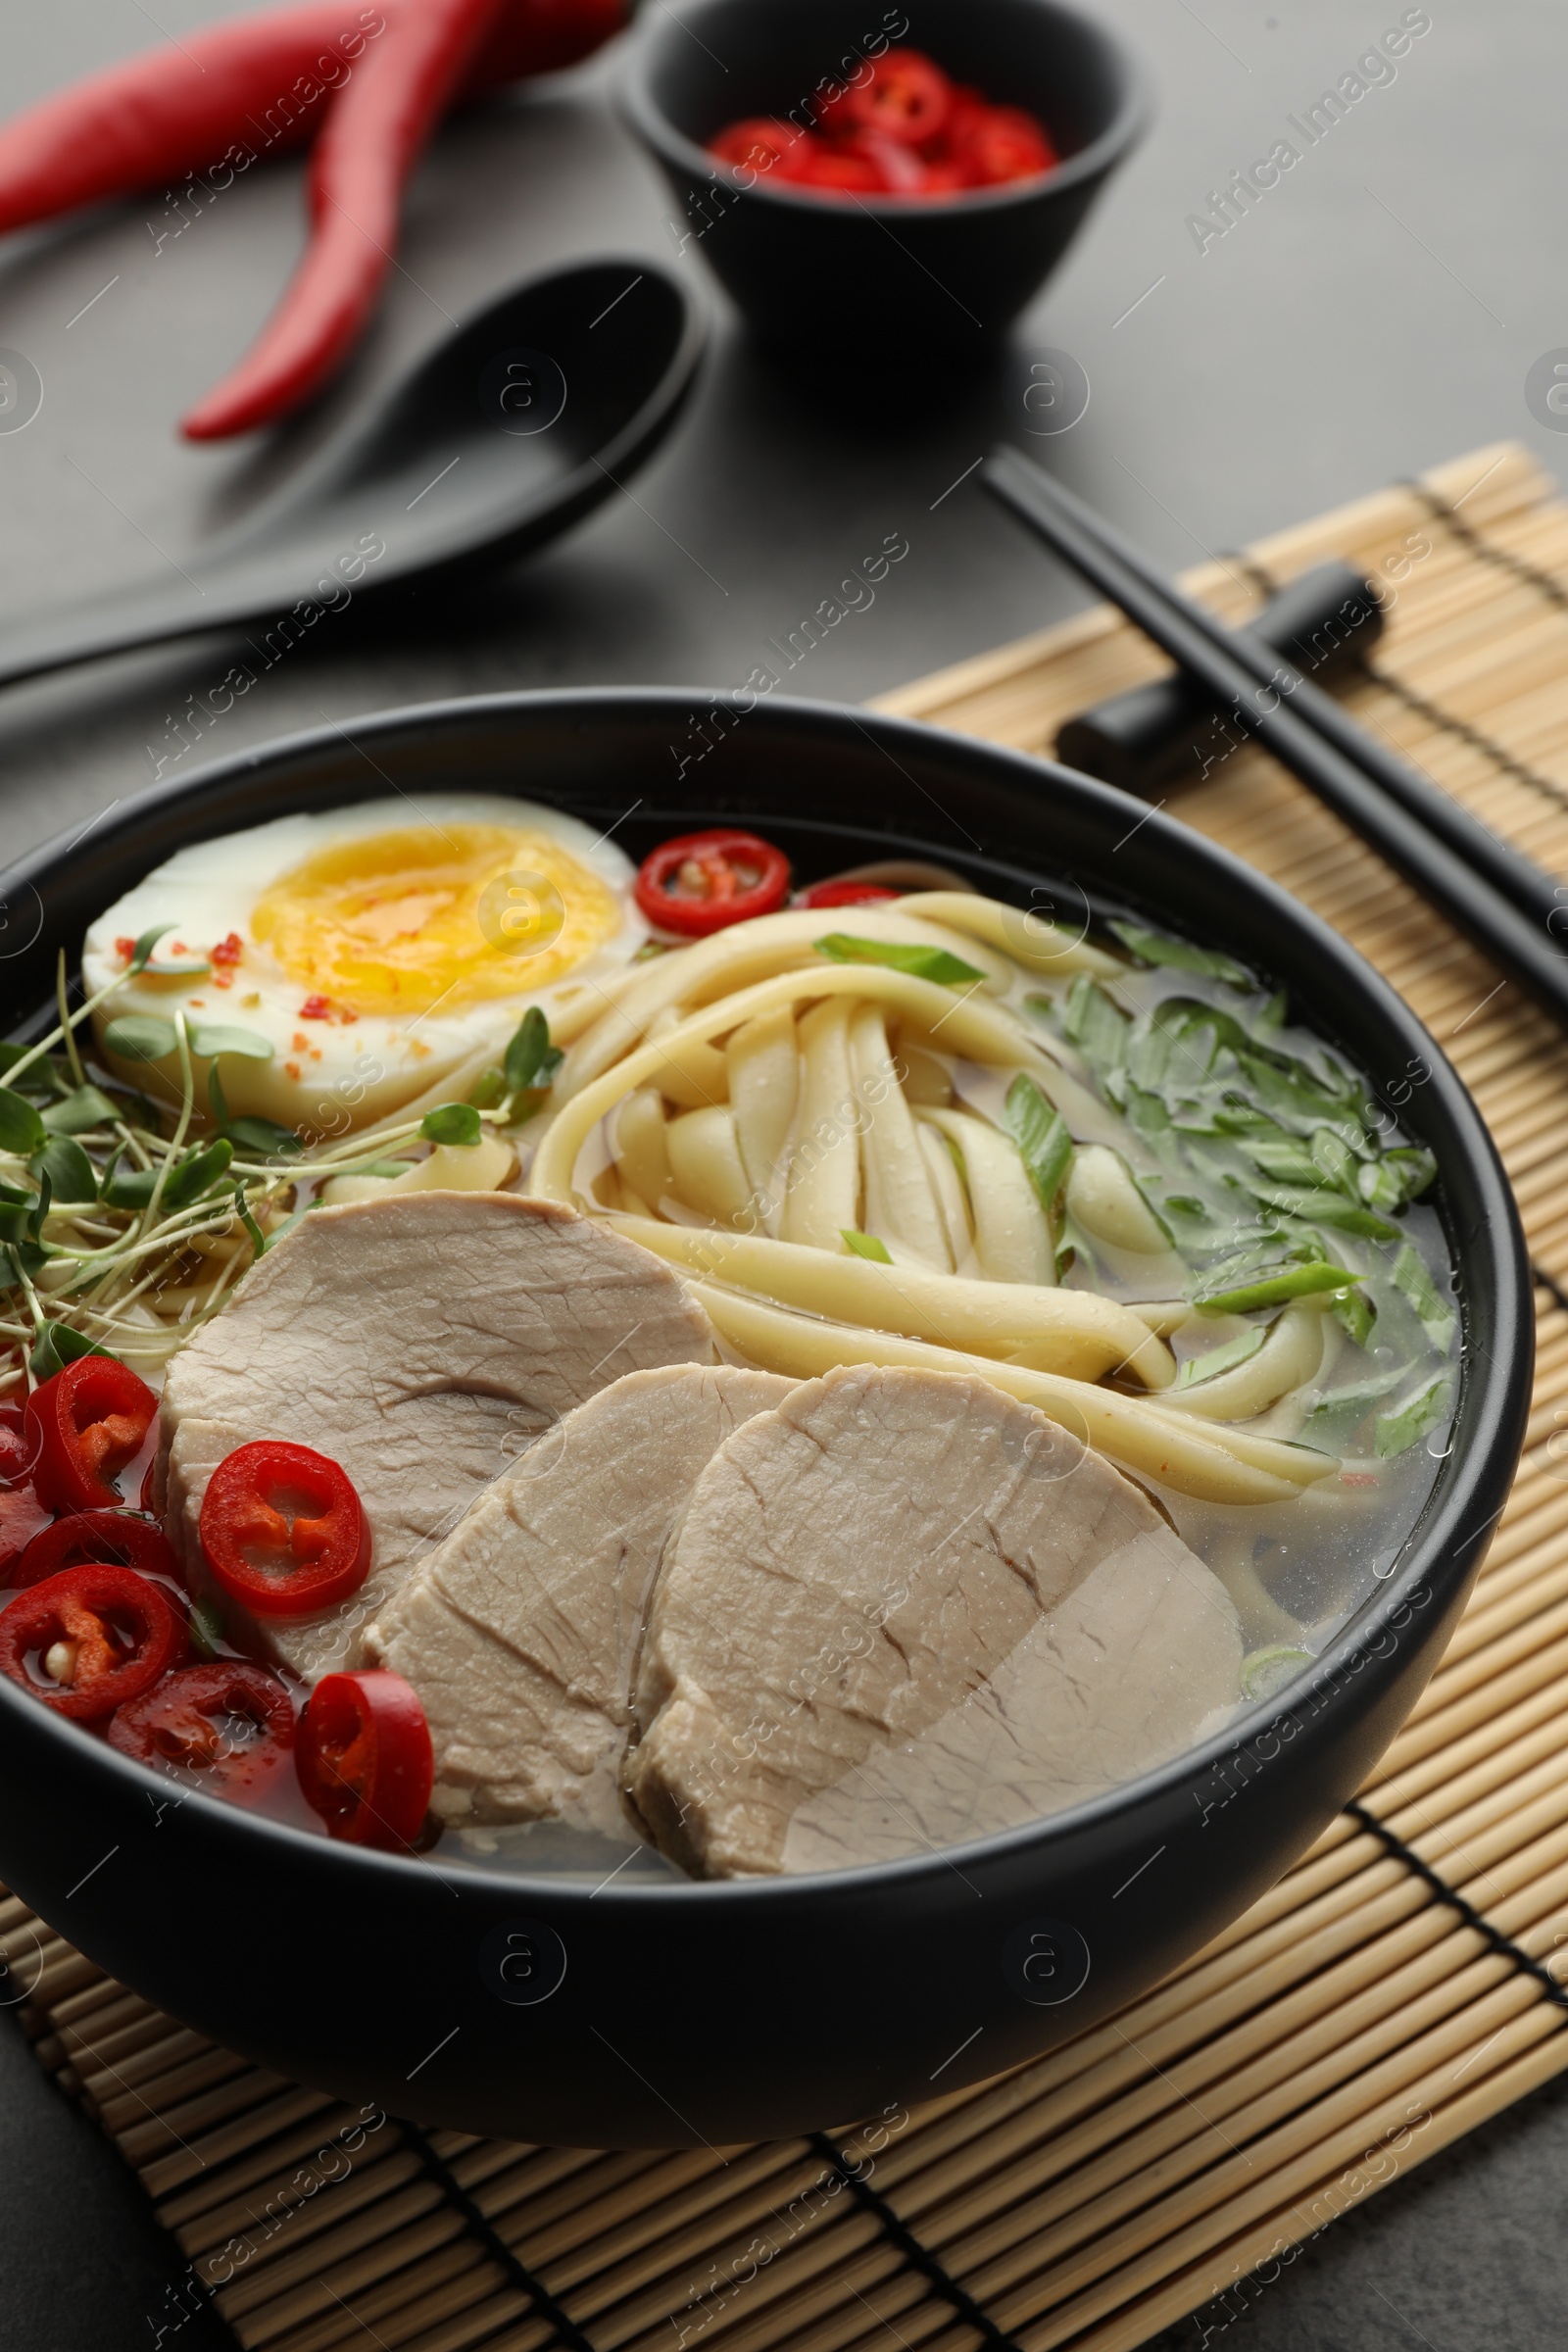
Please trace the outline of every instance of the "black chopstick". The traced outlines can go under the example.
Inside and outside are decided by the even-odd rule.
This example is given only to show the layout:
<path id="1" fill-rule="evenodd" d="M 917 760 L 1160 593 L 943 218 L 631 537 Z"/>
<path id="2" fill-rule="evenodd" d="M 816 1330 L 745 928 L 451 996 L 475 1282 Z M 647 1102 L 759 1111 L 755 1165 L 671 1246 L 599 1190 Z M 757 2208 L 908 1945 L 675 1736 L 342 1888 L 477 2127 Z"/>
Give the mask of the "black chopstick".
<path id="1" fill-rule="evenodd" d="M 979 476 L 986 487 L 1115 604 L 1287 767 L 1562 1024 L 1568 1025 L 1568 891 L 1360 728 L 1327 696 L 1265 648 L 1225 627 L 1164 580 L 1108 524 L 1018 452 L 1002 447 L 988 460 Z"/>

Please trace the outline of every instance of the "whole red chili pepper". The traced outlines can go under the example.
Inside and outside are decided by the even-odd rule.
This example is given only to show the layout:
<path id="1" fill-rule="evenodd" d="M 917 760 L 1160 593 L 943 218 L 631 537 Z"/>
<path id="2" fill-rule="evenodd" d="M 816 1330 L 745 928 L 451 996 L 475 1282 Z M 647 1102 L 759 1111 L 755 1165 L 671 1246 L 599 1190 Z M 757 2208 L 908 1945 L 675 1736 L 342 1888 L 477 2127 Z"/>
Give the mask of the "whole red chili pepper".
<path id="1" fill-rule="evenodd" d="M 172 181 L 218 164 L 235 147 L 250 160 L 262 149 L 301 144 L 313 134 L 323 116 L 321 101 L 338 82 L 345 81 L 386 22 L 382 9 L 354 0 L 315 0 L 189 35 L 183 43 L 146 52 L 74 84 L 25 111 L 0 129 L 0 229 L 19 227 L 86 204 Z"/>
<path id="2" fill-rule="evenodd" d="M 334 373 L 358 339 L 393 261 L 402 186 L 498 10 L 501 0 L 426 0 L 395 18 L 330 113 L 313 152 L 310 174 L 311 243 L 274 315 L 243 362 L 181 419 L 185 437 L 203 441 L 251 430 L 301 404 Z"/>
<path id="3" fill-rule="evenodd" d="M 303 144 L 316 133 L 335 98 L 411 0 L 310 0 L 188 33 L 181 41 L 142 53 L 54 94 L 0 126 L 0 231 L 20 228 L 81 206 L 174 183 L 219 166 L 232 177 L 264 156 Z M 460 80 L 457 96 L 469 99 L 523 75 L 558 71 L 591 54 L 624 24 L 625 0 L 507 0 Z"/>

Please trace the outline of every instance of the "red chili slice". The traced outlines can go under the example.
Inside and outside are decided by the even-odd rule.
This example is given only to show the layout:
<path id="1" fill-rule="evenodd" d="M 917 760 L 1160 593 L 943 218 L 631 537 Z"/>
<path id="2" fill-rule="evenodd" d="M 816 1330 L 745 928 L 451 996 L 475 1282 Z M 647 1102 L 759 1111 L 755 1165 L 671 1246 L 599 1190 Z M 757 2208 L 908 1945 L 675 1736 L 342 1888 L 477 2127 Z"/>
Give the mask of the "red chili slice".
<path id="1" fill-rule="evenodd" d="M 927 166 L 915 148 L 879 130 L 862 128 L 844 140 L 837 151 L 840 155 L 857 156 L 869 160 L 876 167 L 883 189 L 891 193 L 906 195 L 924 193 L 928 174 Z"/>
<path id="2" fill-rule="evenodd" d="M 62 1715 L 80 1721 L 98 1720 L 146 1690 L 186 1654 L 186 1628 L 160 1589 L 123 1566 L 96 1563 L 70 1569 L 28 1589 L 0 1612 L 0 1670 Z"/>
<path id="3" fill-rule="evenodd" d="M 123 1500 L 114 1481 L 117 1473 L 136 1457 L 158 1408 L 155 1395 L 135 1374 L 113 1357 L 90 1355 L 78 1358 L 41 1385 L 27 1400 L 24 1415 L 25 1440 L 37 1449 L 32 1481 L 40 1501 L 60 1513 L 117 1507 Z"/>
<path id="4" fill-rule="evenodd" d="M 71 1515 L 46 1525 L 26 1545 L 12 1580 L 20 1587 L 29 1587 L 67 1568 L 94 1562 L 124 1565 L 145 1576 L 166 1578 L 177 1584 L 183 1583 L 175 1555 L 161 1528 L 150 1518 L 125 1510 L 95 1509 Z"/>
<path id="5" fill-rule="evenodd" d="M 358 1590 L 368 1572 L 371 1537 L 356 1490 L 341 1466 L 310 1448 L 280 1442 L 259 1442 L 242 1446 L 221 1460 L 209 1482 L 200 1516 L 199 1535 L 207 1564 L 221 1590 L 260 1616 L 301 1616 L 335 1605 Z"/>
<path id="6" fill-rule="evenodd" d="M 0 1586 L 19 1586 L 30 1581 L 19 1572 L 21 1561 L 36 1538 L 55 1524 L 50 1513 L 38 1501 L 30 1483 L 23 1482 L 9 1489 L 0 1490 Z"/>
<path id="7" fill-rule="evenodd" d="M 903 894 L 888 886 L 857 881 L 827 881 L 810 886 L 797 895 L 793 905 L 800 908 L 826 908 L 895 900 Z"/>
<path id="8" fill-rule="evenodd" d="M 792 871 L 781 851 L 753 834 L 734 830 L 715 830 L 672 839 L 660 846 L 644 860 L 635 885 L 636 902 L 647 919 L 662 930 L 690 937 L 705 936 L 728 925 L 773 911 L 786 902 Z"/>
<path id="9" fill-rule="evenodd" d="M 911 48 L 891 48 L 876 65 L 867 82 L 848 90 L 841 104 L 843 118 L 911 147 L 920 145 L 942 131 L 952 102 L 953 86 L 946 74 L 927 56 Z M 833 110 L 836 127 L 840 109 Z"/>
<path id="10" fill-rule="evenodd" d="M 877 194 L 893 192 L 888 178 L 876 157 L 849 144 L 837 144 L 814 138 L 803 144 L 804 154 L 788 174 L 794 183 L 805 187 Z"/>
<path id="11" fill-rule="evenodd" d="M 747 118 L 727 125 L 709 142 L 709 152 L 717 160 L 737 169 L 750 169 L 760 172 L 770 171 L 785 163 L 803 135 L 768 118 Z"/>
<path id="12" fill-rule="evenodd" d="M 330 1674 L 317 1684 L 300 1721 L 296 1756 L 299 1783 L 307 1803 L 324 1820 L 331 1836 L 356 1844 L 394 1848 L 412 1845 L 424 1822 L 433 1781 L 433 1757 L 428 1726 L 417 1695 L 402 1677 L 385 1670 Z"/>
<path id="13" fill-rule="evenodd" d="M 295 1714 L 287 1690 L 275 1676 L 247 1661 L 224 1660 L 181 1669 L 119 1707 L 108 1729 L 110 1745 L 148 1765 L 172 1764 L 201 1772 L 211 1788 L 235 1796 L 252 1796 L 274 1776 L 295 1744 Z"/>
<path id="14" fill-rule="evenodd" d="M 36 1458 L 36 1446 L 26 1435 L 24 1410 L 16 1406 L 0 1406 L 0 1479 L 13 1487 L 30 1481 Z"/>
<path id="15" fill-rule="evenodd" d="M 1021 109 L 998 106 L 986 109 L 980 121 L 969 127 L 962 138 L 961 155 L 974 184 L 999 184 L 1043 173 L 1055 166 L 1060 159 L 1040 122 Z"/>

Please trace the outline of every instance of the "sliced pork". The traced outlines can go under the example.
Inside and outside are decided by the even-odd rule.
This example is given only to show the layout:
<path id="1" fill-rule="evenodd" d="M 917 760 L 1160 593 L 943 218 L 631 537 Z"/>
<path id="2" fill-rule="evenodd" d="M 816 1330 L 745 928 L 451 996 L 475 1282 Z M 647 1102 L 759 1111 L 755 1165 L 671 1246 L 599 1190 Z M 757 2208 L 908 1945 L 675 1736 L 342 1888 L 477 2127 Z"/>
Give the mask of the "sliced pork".
<path id="1" fill-rule="evenodd" d="M 435 1751 L 434 1809 L 449 1821 L 530 1821 L 560 1815 L 580 1826 L 622 1833 L 617 1772 L 629 1730 L 631 1684 L 651 1587 L 667 1538 L 713 1450 L 751 1416 L 788 1396 L 793 1384 L 777 1375 L 722 1366 L 651 1369 L 622 1378 L 568 1415 L 484 1495 L 382 1608 L 364 1636 L 367 1654 L 409 1680 L 423 1705 Z"/>
<path id="2" fill-rule="evenodd" d="M 161 1406 L 167 1526 L 199 1590 L 206 1582 L 196 1527 L 209 1476 L 224 1454 L 251 1441 L 281 1440 L 308 1446 L 337 1461 L 355 1484 L 372 1529 L 372 1561 L 367 1585 L 341 1607 L 312 1619 L 251 1621 L 218 1595 L 231 1637 L 311 1676 L 358 1661 L 361 1629 L 392 1595 L 419 1555 L 451 1530 L 482 1490 L 561 1418 L 633 1369 L 714 1360 L 709 1321 L 664 1261 L 571 1209 L 511 1196 L 429 1192 L 314 1210 L 248 1273 L 229 1304 L 172 1361 Z"/>
<path id="3" fill-rule="evenodd" d="M 1138 1653 L 1163 1610 L 1162 1640 L 1180 1642 L 1172 1680 L 1198 1677 L 1183 1722 L 1236 1696 L 1238 1623 L 1227 1595 L 1138 1489 L 1067 1433 L 974 1376 L 856 1366 L 805 1384 L 728 1438 L 699 1477 L 655 1587 L 634 1699 L 639 1738 L 626 1758 L 625 1788 L 658 1845 L 696 1875 L 759 1874 L 861 1859 L 858 1791 L 865 1788 L 871 1849 L 888 1851 L 894 1816 L 909 1845 L 937 1842 L 981 1833 L 993 1803 L 1026 1819 L 1054 1772 L 1110 1768 L 1159 1742 L 1160 1675 L 1152 1660 L 1132 1678 L 1090 1671 L 1096 1645 L 1110 1640 Z M 991 1770 L 1007 1774 L 1017 1797 L 979 1788 Z M 1038 1771 L 1023 1755 L 1038 1738 L 1045 1760 Z"/>
<path id="4" fill-rule="evenodd" d="M 1185 1751 L 1221 1725 L 1237 1701 L 1243 1644 L 1235 1610 L 1222 1585 L 1168 1530 L 1119 1544 L 1051 1614 L 1041 1617 L 981 1688 L 912 1740 L 885 1743 L 846 1777 L 803 1801 L 790 1819 L 781 1867 L 788 1872 L 815 1871 L 904 1856 L 1015 1828 L 1113 1788 Z"/>

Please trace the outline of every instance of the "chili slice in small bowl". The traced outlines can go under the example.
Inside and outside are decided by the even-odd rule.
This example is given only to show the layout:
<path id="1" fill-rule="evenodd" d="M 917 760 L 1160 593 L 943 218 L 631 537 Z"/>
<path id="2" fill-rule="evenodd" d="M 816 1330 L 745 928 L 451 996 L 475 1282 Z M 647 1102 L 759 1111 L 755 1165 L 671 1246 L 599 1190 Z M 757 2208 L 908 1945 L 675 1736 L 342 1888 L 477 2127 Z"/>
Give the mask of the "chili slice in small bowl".
<path id="1" fill-rule="evenodd" d="M 161 1589 L 122 1565 L 91 1562 L 50 1577 L 18 1595 L 0 1614 L 0 1670 L 58 1713 L 78 1721 L 98 1721 L 148 1690 L 187 1653 L 186 1627 Z"/>
<path id="2" fill-rule="evenodd" d="M 287 1689 L 275 1676 L 247 1661 L 221 1660 L 180 1669 L 119 1707 L 108 1728 L 109 1744 L 136 1760 L 151 1765 L 173 1765 L 199 1772 L 210 1788 L 230 1796 L 253 1797 L 274 1777 L 295 1745 L 295 1713 Z"/>
<path id="3" fill-rule="evenodd" d="M 298 1617 L 325 1609 L 350 1596 L 364 1582 L 369 1567 L 370 1534 L 357 1492 L 342 1467 L 324 1455 L 296 1444 L 263 1441 L 241 1446 L 224 1458 L 211 1476 L 200 1513 L 199 1536 L 207 1565 L 220 1590 L 261 1617 Z"/>
<path id="4" fill-rule="evenodd" d="M 153 1391 L 125 1366 L 110 1356 L 87 1355 L 78 1358 L 36 1388 L 24 1408 L 24 1441 L 36 1451 L 32 1482 L 40 1502 L 59 1514 L 119 1506 L 123 1501 L 114 1477 L 137 1456 L 158 1409 Z"/>
<path id="5" fill-rule="evenodd" d="M 347 1842 L 392 1849 L 412 1846 L 424 1823 L 433 1783 L 433 1753 L 426 1718 L 416 1692 L 402 1677 L 383 1669 L 328 1674 L 316 1686 L 300 1720 L 296 1750 L 298 1780 L 307 1803 L 324 1820 L 330 1835 Z"/>
<path id="6" fill-rule="evenodd" d="M 786 903 L 792 872 L 782 851 L 745 830 L 717 829 L 666 840 L 643 861 L 635 886 L 636 903 L 646 918 L 660 929 L 685 937 L 704 937 L 729 925 L 776 910 Z"/>

